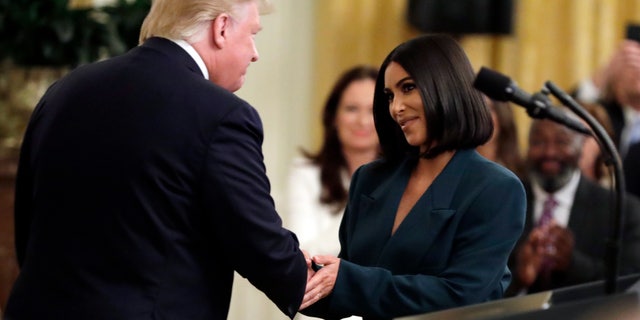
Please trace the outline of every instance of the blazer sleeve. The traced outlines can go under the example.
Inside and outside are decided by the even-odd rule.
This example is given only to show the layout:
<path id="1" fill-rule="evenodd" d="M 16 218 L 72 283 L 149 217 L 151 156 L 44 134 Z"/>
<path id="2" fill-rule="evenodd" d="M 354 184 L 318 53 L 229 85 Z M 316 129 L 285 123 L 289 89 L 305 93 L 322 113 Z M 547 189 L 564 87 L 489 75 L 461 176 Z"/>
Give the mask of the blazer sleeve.
<path id="1" fill-rule="evenodd" d="M 299 308 L 306 286 L 307 266 L 295 235 L 282 227 L 282 222 L 275 208 L 273 200 L 270 195 L 270 186 L 266 173 L 261 149 L 263 137 L 261 121 L 256 111 L 246 103 L 242 102 L 234 106 L 221 122 L 211 138 L 208 147 L 203 180 L 203 202 L 207 214 L 216 215 L 210 217 L 211 227 L 214 231 L 216 245 L 223 251 L 219 253 L 220 258 L 267 295 L 285 314 L 292 318 Z"/>
<path id="2" fill-rule="evenodd" d="M 464 215 L 455 236 L 449 263 L 442 273 L 436 274 L 395 274 L 383 268 L 361 266 L 347 261 L 344 252 L 333 292 L 325 303 L 327 315 L 337 317 L 353 314 L 372 317 L 389 318 L 424 313 L 499 298 L 491 295 L 497 288 L 505 289 L 508 284 L 505 280 L 505 271 L 508 257 L 523 229 L 526 205 L 526 199 L 523 187 L 519 180 L 511 175 L 503 178 L 497 177 L 490 183 L 482 187 L 482 191 L 474 195 L 468 194 L 471 198 L 466 212 L 456 212 Z M 346 233 L 357 214 L 346 211 L 340 239 L 347 239 Z"/>

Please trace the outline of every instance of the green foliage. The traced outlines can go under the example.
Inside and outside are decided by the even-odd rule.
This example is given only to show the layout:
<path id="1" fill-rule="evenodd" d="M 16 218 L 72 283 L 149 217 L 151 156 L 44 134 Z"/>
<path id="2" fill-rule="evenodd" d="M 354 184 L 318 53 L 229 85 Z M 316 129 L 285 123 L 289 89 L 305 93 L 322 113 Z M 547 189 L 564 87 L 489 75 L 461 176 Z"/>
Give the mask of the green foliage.
<path id="1" fill-rule="evenodd" d="M 29 66 L 67 66 L 74 67 L 81 64 L 94 61 L 102 57 L 122 53 L 136 45 L 139 28 L 149 8 L 151 0 L 118 1 L 115 6 L 100 8 L 70 9 L 68 5 L 69 0 L 0 0 L 0 59 L 11 59 L 16 65 Z M 131 38 L 137 39 L 134 43 Z"/>
<path id="2" fill-rule="evenodd" d="M 138 45 L 139 33 L 142 22 L 146 16 L 150 8 L 151 0 L 138 0 L 132 1 L 122 0 L 118 0 L 115 6 L 106 7 L 101 9 L 110 17 L 107 23 L 112 32 L 108 33 L 113 36 L 112 41 L 117 41 L 119 48 L 112 44 L 110 52 L 113 54 L 118 54 L 123 52 Z"/>

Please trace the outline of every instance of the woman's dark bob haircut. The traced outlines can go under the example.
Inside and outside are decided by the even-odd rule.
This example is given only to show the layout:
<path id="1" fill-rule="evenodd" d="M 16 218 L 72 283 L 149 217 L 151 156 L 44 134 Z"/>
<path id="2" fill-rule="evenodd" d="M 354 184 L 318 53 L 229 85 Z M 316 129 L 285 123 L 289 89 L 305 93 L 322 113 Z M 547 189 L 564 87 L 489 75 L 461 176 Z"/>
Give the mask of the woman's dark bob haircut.
<path id="1" fill-rule="evenodd" d="M 377 79 L 374 97 L 374 115 L 375 125 L 379 138 L 383 158 L 392 162 L 404 159 L 407 154 L 418 155 L 419 149 L 408 144 L 400 127 L 391 117 L 388 98 L 384 91 L 385 85 L 384 80 L 386 69 L 391 62 L 398 63 L 412 78 L 421 95 L 426 119 L 427 135 L 426 145 L 431 146 L 420 157 L 432 158 L 446 151 L 453 150 L 474 148 L 485 143 L 491 136 L 493 129 L 490 111 L 486 105 L 482 96 L 472 85 L 475 75 L 471 65 L 464 51 L 454 39 L 446 35 L 432 34 L 415 38 L 401 44 L 390 53 L 381 65 Z"/>

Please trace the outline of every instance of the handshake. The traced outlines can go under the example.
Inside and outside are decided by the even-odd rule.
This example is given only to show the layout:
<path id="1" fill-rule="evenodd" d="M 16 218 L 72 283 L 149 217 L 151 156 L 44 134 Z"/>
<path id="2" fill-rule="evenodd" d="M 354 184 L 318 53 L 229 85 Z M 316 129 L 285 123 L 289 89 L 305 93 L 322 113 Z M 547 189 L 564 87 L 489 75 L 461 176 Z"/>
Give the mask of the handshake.
<path id="1" fill-rule="evenodd" d="M 335 284 L 340 263 L 340 259 L 336 257 L 328 255 L 320 255 L 312 257 L 305 251 L 303 251 L 304 253 L 308 269 L 307 283 L 304 297 L 299 310 L 302 310 L 317 302 L 327 296 L 331 293 Z"/>

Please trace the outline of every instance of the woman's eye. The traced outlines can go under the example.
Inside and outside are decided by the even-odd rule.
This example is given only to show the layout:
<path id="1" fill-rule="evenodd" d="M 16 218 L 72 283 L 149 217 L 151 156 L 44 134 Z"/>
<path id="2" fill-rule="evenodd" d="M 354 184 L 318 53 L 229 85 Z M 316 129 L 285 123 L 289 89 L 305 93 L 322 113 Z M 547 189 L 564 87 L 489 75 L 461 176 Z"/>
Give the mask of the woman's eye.
<path id="1" fill-rule="evenodd" d="M 348 112 L 355 112 L 359 109 L 355 106 L 353 105 L 349 105 L 345 107 L 345 111 Z"/>
<path id="2" fill-rule="evenodd" d="M 402 85 L 402 91 L 406 93 L 406 92 L 410 92 L 411 90 L 415 89 L 415 84 L 411 83 L 406 83 Z"/>

